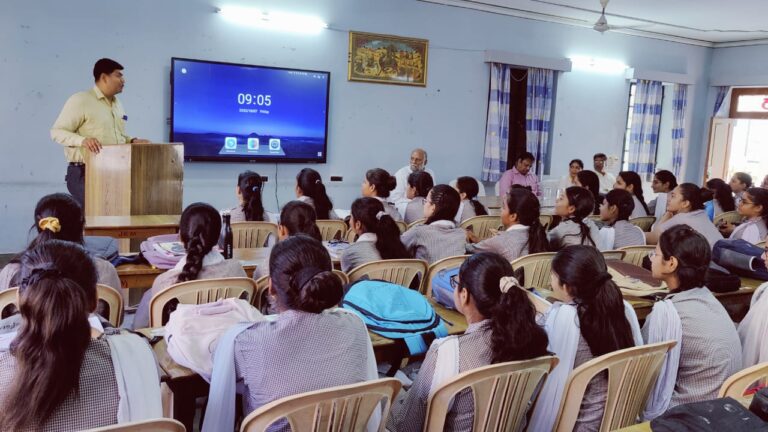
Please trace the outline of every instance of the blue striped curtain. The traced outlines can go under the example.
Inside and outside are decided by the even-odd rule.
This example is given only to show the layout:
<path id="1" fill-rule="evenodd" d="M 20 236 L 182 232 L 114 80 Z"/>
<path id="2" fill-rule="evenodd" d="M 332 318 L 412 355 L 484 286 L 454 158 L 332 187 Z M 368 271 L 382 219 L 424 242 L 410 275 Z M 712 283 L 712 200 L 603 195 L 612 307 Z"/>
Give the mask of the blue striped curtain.
<path id="1" fill-rule="evenodd" d="M 685 114 L 687 103 L 687 95 L 688 85 L 684 84 L 675 84 L 673 90 L 673 123 L 672 130 L 673 152 L 673 170 L 676 177 L 680 176 L 682 164 L 685 134 Z"/>
<path id="2" fill-rule="evenodd" d="M 631 127 L 628 170 L 637 172 L 640 176 L 649 179 L 654 172 L 655 166 L 662 106 L 663 86 L 660 81 L 638 80 L 636 85 L 635 100 L 631 122 Z"/>
<path id="3" fill-rule="evenodd" d="M 483 163 L 481 178 L 484 181 L 494 182 L 499 180 L 503 172 L 507 170 L 507 160 L 508 148 L 510 88 L 511 66 L 497 63 L 491 63 L 490 74 L 490 86 Z"/>
<path id="4" fill-rule="evenodd" d="M 728 92 L 729 88 L 728 86 L 716 86 L 717 91 L 716 98 L 713 114 L 713 116 L 716 116 L 721 107 Z"/>
<path id="5" fill-rule="evenodd" d="M 544 164 L 546 160 L 548 143 L 551 126 L 551 111 L 554 89 L 554 71 L 549 69 L 529 68 L 528 72 L 526 106 L 526 146 L 528 151 L 534 155 L 535 159 L 534 172 L 539 176 L 543 175 Z"/>

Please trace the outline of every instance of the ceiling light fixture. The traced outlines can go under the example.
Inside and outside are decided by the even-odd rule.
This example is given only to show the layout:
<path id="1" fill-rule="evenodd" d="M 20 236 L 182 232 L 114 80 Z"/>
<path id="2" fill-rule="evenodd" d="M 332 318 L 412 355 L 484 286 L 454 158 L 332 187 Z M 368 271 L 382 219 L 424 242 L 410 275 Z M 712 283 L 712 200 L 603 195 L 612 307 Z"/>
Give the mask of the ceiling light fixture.
<path id="1" fill-rule="evenodd" d="M 235 6 L 226 6 L 216 10 L 222 17 L 228 21 L 239 24 L 254 27 L 273 30 L 301 33 L 316 34 L 328 27 L 328 24 L 316 17 L 296 14 L 277 12 L 267 12 L 252 8 Z"/>

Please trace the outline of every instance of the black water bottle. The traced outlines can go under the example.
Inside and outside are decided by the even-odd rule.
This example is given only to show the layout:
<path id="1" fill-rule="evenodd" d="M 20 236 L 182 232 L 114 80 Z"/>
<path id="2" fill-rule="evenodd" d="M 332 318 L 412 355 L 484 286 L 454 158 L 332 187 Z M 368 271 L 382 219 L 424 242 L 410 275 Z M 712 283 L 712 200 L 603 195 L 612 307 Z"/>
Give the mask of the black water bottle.
<path id="1" fill-rule="evenodd" d="M 224 213 L 223 217 L 224 225 L 224 249 L 223 254 L 225 259 L 229 259 L 233 258 L 233 234 L 230 221 L 231 217 L 229 213 Z"/>

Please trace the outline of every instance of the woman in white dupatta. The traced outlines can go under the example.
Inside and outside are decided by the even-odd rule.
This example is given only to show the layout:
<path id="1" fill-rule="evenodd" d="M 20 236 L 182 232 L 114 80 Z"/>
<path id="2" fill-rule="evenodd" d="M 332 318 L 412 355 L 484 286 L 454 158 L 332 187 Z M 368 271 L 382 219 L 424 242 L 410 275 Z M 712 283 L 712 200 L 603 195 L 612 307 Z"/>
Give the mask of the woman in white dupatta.
<path id="1" fill-rule="evenodd" d="M 96 271 L 92 260 L 80 245 L 52 239 L 25 253 L 21 260 L 22 283 L 20 287 L 19 302 L 22 324 L 7 350 L 0 350 L 0 394 L 3 400 L 0 415 L 0 430 L 79 430 L 162 417 L 158 368 L 149 344 L 136 334 L 123 334 L 115 328 L 104 329 L 93 313 L 97 306 Z"/>
<path id="2" fill-rule="evenodd" d="M 764 338 L 768 331 L 768 295 L 765 295 L 768 288 L 768 281 L 758 287 L 752 297 L 749 311 L 738 327 L 738 332 L 742 343 L 743 351 L 743 367 L 749 367 L 764 362 L 768 361 L 768 344 L 764 343 Z M 762 257 L 768 267 L 768 247 Z M 768 236 L 764 239 L 768 241 Z"/>
<path id="3" fill-rule="evenodd" d="M 555 296 L 559 301 L 552 304 L 532 295 L 536 300 L 537 309 L 544 313 L 543 323 L 549 337 L 549 349 L 561 360 L 547 379 L 534 411 L 529 430 L 540 431 L 552 431 L 563 394 L 563 389 L 571 370 L 594 358 L 608 353 L 642 344 L 642 337 L 635 312 L 629 304 L 623 301 L 620 290 L 612 280 L 602 255 L 594 247 L 578 245 L 566 247 L 555 256 L 552 263 L 551 284 Z M 607 389 L 607 378 L 604 372 L 594 378 L 586 390 L 574 431 L 598 430 L 602 420 Z"/>

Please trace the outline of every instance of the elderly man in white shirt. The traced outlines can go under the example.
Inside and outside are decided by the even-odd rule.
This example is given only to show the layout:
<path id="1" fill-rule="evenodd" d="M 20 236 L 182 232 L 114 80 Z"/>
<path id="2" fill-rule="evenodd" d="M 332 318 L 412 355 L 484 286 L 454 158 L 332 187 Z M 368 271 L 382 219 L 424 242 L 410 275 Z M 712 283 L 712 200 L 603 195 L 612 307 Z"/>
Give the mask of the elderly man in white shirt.
<path id="1" fill-rule="evenodd" d="M 616 177 L 605 169 L 607 158 L 606 154 L 598 153 L 593 156 L 593 164 L 595 172 L 598 176 L 600 184 L 600 193 L 606 193 L 613 189 L 616 181 Z"/>
<path id="2" fill-rule="evenodd" d="M 411 152 L 409 165 L 404 166 L 395 173 L 397 183 L 396 187 L 390 194 L 389 200 L 395 204 L 400 212 L 402 206 L 401 215 L 404 211 L 405 206 L 409 200 L 406 196 L 407 179 L 410 174 L 417 171 L 425 171 L 431 175 L 434 181 L 436 180 L 434 172 L 430 169 L 426 168 L 427 162 L 427 153 L 424 149 L 416 148 Z"/>

